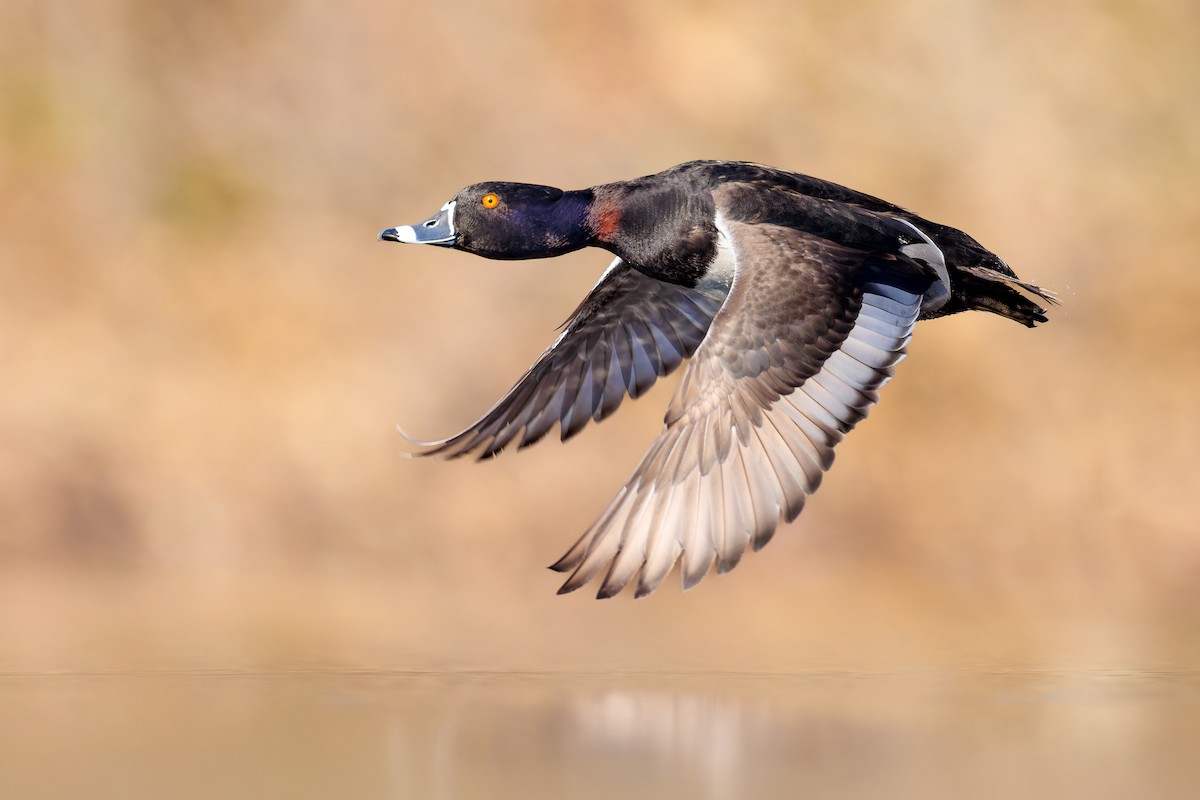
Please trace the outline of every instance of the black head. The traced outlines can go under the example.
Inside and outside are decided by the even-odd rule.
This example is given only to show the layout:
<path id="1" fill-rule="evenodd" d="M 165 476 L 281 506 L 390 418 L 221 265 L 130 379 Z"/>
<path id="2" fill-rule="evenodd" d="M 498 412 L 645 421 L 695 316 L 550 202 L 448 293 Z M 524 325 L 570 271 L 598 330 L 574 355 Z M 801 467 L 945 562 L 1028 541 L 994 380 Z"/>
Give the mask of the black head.
<path id="1" fill-rule="evenodd" d="M 433 217 L 417 225 L 387 229 L 380 234 L 381 239 L 411 243 L 438 244 L 497 259 L 521 259 L 556 256 L 586 246 L 592 237 L 587 217 L 592 198 L 590 190 L 567 192 L 552 187 L 518 183 L 488 182 L 465 187 Z"/>

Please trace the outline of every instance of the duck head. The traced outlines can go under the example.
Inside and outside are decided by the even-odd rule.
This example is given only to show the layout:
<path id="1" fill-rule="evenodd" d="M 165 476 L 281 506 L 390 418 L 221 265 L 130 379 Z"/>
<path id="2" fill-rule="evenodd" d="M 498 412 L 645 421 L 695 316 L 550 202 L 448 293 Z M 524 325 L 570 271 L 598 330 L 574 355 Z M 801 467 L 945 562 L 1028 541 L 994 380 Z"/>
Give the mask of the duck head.
<path id="1" fill-rule="evenodd" d="M 407 225 L 386 229 L 378 235 L 381 240 L 415 244 L 430 244 L 454 248 L 493 259 L 523 259 L 555 256 L 590 245 L 594 237 L 589 217 L 593 197 L 591 190 L 565 191 L 552 187 L 519 183 L 489 182 L 469 186 L 460 191 L 432 217 L 415 225 Z"/>

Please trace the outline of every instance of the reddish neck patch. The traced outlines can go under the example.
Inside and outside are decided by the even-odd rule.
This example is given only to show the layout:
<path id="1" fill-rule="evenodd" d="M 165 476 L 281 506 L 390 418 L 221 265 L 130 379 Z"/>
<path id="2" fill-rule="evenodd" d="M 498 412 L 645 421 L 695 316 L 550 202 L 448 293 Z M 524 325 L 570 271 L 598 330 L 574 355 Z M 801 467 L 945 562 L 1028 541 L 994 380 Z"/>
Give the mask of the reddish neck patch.
<path id="1" fill-rule="evenodd" d="M 611 241 L 619 226 L 621 217 L 621 207 L 613 199 L 599 199 L 594 203 L 592 211 L 592 226 L 597 240 L 606 242 Z"/>

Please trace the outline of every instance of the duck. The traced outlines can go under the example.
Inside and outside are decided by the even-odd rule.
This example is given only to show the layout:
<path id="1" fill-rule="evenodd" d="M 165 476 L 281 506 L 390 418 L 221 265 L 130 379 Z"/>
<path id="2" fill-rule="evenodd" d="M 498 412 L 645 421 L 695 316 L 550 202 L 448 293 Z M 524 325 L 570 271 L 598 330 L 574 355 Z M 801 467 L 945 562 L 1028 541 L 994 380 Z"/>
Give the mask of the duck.
<path id="1" fill-rule="evenodd" d="M 482 182 L 463 188 L 426 221 L 382 230 L 383 241 L 453 248 L 494 260 L 550 258 L 587 247 L 606 249 L 613 259 L 545 351 L 503 397 L 463 431 L 435 442 L 408 438 L 420 456 L 492 458 L 508 448 L 523 449 L 543 439 L 556 425 L 564 442 L 686 364 L 665 415 L 664 427 L 612 501 L 551 569 L 568 574 L 558 593 L 571 592 L 598 578 L 597 598 L 610 598 L 633 583 L 635 598 L 656 590 L 677 563 L 685 591 L 709 574 L 730 572 L 748 551 L 760 551 L 783 522 L 793 522 L 832 464 L 836 445 L 865 417 L 903 357 L 917 322 L 970 310 L 990 312 L 1031 328 L 1045 321 L 1055 293 L 1021 280 L 1007 264 L 964 232 L 929 220 L 874 196 L 803 174 L 745 161 L 690 161 L 644 177 L 573 190 L 515 182 Z"/>

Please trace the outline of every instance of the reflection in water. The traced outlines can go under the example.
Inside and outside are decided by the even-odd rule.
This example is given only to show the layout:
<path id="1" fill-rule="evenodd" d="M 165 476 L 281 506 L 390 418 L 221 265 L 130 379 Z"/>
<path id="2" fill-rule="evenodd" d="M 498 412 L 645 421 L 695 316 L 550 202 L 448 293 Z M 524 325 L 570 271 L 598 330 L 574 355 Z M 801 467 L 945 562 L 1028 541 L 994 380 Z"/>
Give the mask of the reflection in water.
<path id="1" fill-rule="evenodd" d="M 1200 796 L 1194 753 L 1200 738 L 1200 679 L 1193 673 L 1157 675 L 938 673 L 922 675 L 702 676 L 412 675 L 222 675 L 0 676 L 0 797 L 427 798 L 437 800 L 484 798 L 743 797 L 1010 797 L 1023 795 L 1096 798 Z"/>
<path id="2" fill-rule="evenodd" d="M 698 695 L 614 689 L 592 697 L 582 697 L 571 707 L 574 732 L 581 747 L 610 752 L 626 759 L 639 756 L 696 774 L 713 798 L 734 797 L 738 791 L 738 775 L 749 753 L 762 750 L 769 737 L 771 723 L 763 709 L 742 706 L 734 702 Z"/>

